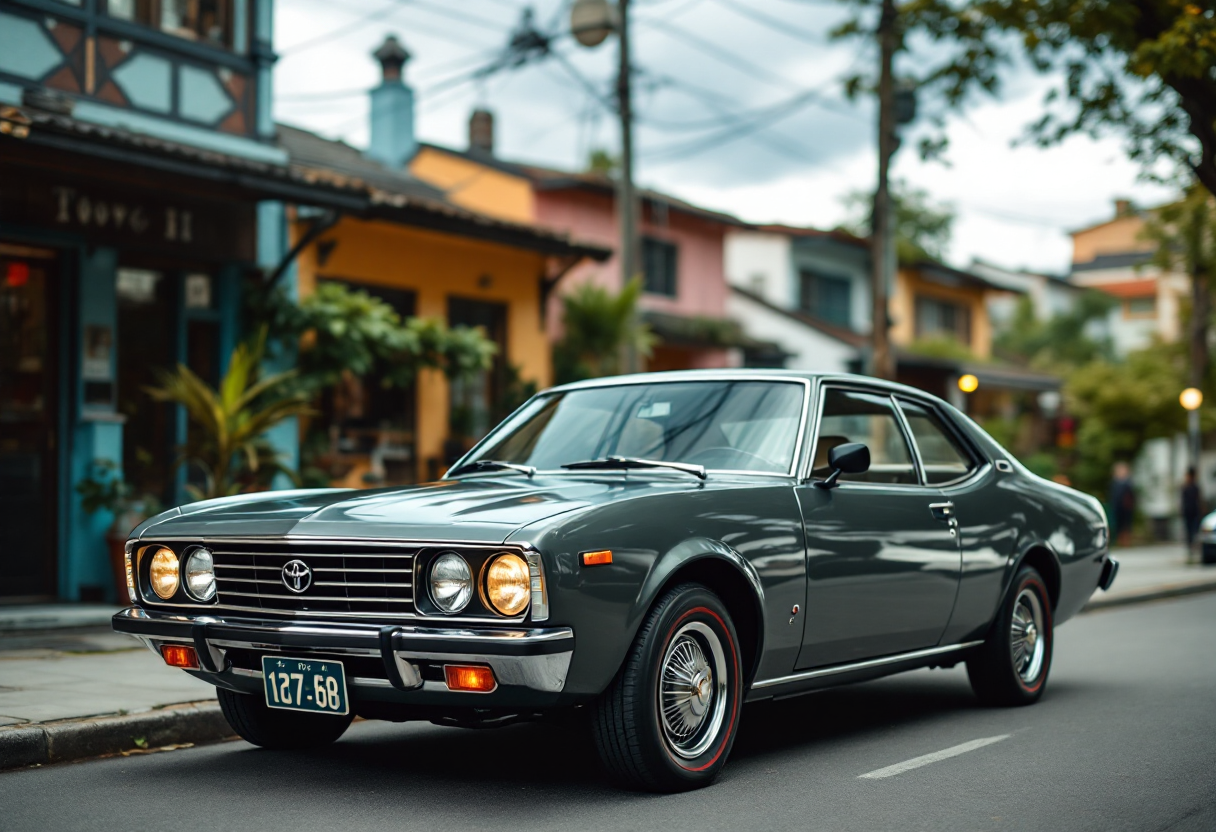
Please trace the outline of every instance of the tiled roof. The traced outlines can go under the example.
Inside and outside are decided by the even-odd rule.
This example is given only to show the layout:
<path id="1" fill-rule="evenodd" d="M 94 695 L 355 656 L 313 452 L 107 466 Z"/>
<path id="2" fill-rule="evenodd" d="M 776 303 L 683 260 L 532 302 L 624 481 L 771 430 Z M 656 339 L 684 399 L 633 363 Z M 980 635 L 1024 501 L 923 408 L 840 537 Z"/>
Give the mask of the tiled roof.
<path id="1" fill-rule="evenodd" d="M 503 172 L 528 179 L 539 190 L 585 189 L 605 193 L 615 193 L 616 183 L 611 177 L 595 173 L 566 171 L 532 164 L 513 162 L 478 152 L 464 151 L 440 145 L 424 143 L 422 147 L 473 161 Z M 640 199 L 661 203 L 669 208 L 712 221 L 733 226 L 746 226 L 744 222 L 733 215 L 704 208 L 655 190 L 639 187 L 635 190 Z"/>

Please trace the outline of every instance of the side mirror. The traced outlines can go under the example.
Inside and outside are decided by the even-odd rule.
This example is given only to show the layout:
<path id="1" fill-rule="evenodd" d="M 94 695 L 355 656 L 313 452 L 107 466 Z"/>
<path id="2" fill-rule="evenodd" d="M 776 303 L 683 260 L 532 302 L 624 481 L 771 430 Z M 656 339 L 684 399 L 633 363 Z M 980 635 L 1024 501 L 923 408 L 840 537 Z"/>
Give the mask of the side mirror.
<path id="1" fill-rule="evenodd" d="M 839 477 L 843 474 L 858 474 L 866 472 L 869 468 L 871 463 L 870 452 L 867 446 L 861 443 L 846 443 L 831 449 L 828 456 L 828 462 L 833 472 L 824 480 L 814 483 L 819 487 L 829 489 L 837 486 Z"/>

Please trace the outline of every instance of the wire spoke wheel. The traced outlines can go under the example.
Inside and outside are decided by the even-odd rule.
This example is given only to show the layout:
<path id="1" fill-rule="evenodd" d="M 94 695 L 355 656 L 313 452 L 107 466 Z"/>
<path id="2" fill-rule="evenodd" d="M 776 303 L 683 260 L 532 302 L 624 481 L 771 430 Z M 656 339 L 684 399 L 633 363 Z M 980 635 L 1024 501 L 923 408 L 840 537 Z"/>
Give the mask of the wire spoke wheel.
<path id="1" fill-rule="evenodd" d="M 1024 683 L 1031 684 L 1037 679 L 1043 667 L 1046 646 L 1044 627 L 1044 614 L 1039 597 L 1030 588 L 1024 588 L 1018 595 L 1015 602 L 1010 627 L 1010 638 L 1011 654 L 1014 670 Z"/>
<path id="2" fill-rule="evenodd" d="M 717 737 L 726 711 L 728 670 L 724 650 L 718 635 L 706 624 L 694 621 L 682 626 L 670 641 L 661 664 L 657 692 L 659 714 L 665 741 L 674 753 L 685 759 L 692 759 L 704 753 Z"/>

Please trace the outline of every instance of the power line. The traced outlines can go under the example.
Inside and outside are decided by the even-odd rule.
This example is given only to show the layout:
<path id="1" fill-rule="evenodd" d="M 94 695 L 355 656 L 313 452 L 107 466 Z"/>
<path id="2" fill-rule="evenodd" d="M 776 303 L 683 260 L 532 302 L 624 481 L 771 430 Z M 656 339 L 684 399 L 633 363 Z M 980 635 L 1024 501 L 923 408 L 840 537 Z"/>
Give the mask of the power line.
<path id="1" fill-rule="evenodd" d="M 278 57 L 281 59 L 311 48 L 324 42 L 331 42 L 354 32 L 371 23 L 389 16 L 398 9 L 398 0 L 391 0 L 388 4 L 362 17 L 343 27 L 292 45 L 278 51 Z"/>
<path id="2" fill-rule="evenodd" d="M 792 82 L 716 44 L 671 23 L 666 24 L 656 29 L 674 39 L 682 41 L 724 64 L 760 80 L 789 88 L 795 86 Z"/>
<path id="3" fill-rule="evenodd" d="M 473 16 L 452 10 L 445 6 L 423 0 L 392 0 L 387 6 L 381 7 L 341 28 L 287 47 L 278 52 L 280 58 L 290 57 L 324 43 L 328 43 L 353 33 L 373 23 L 391 16 L 395 11 L 411 8 L 444 16 L 500 33 L 504 32 L 507 27 Z M 468 45 L 468 38 L 450 31 L 431 29 L 412 20 L 410 26 L 414 29 L 460 44 Z"/>
<path id="4" fill-rule="evenodd" d="M 789 116 L 811 103 L 815 103 L 818 95 L 812 91 L 807 91 L 777 105 L 770 107 L 768 111 L 749 120 L 726 126 L 711 135 L 687 141 L 675 143 L 650 151 L 647 155 L 651 157 L 674 156 L 686 157 L 695 155 L 723 144 L 743 137 Z"/>
<path id="5" fill-rule="evenodd" d="M 739 15 L 750 19 L 775 31 L 793 38 L 819 44 L 825 43 L 825 39 L 822 34 L 791 25 L 786 21 L 768 15 L 755 9 L 732 0 L 715 0 L 720 4 L 730 9 Z"/>

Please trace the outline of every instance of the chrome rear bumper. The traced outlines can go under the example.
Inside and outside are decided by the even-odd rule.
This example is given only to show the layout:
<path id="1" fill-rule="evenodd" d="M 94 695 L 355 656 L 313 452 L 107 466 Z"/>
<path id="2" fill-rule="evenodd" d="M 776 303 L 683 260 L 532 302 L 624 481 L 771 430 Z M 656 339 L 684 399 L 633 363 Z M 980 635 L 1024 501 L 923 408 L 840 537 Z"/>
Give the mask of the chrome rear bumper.
<path id="1" fill-rule="evenodd" d="M 349 676 L 348 681 L 356 694 L 375 700 L 437 704 L 544 704 L 562 692 L 573 653 L 574 634 L 571 628 L 494 629 L 440 628 L 405 625 L 364 625 L 274 621 L 171 614 L 130 607 L 113 616 L 113 629 L 137 638 L 159 655 L 163 643 L 185 643 L 195 647 L 202 669 L 191 673 L 220 686 L 250 692 L 261 690 L 261 669 L 233 665 L 230 652 L 279 653 L 302 656 L 316 654 L 362 661 L 362 666 L 382 669 L 382 673 Z M 489 665 L 493 671 L 499 687 L 489 694 L 451 692 L 443 681 L 427 678 L 426 667 L 444 663 Z"/>

